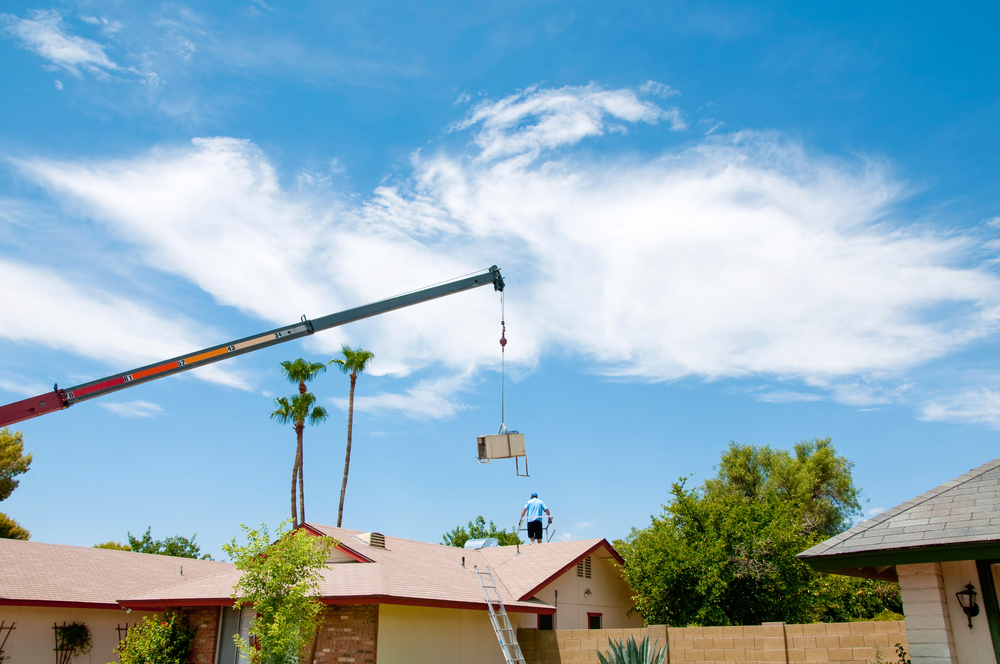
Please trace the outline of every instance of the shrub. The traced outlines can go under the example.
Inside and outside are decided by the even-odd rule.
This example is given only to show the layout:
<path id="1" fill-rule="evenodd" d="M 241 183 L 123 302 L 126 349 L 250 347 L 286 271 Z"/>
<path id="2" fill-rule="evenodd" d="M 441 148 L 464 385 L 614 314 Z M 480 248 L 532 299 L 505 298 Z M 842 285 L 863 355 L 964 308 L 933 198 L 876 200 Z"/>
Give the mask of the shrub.
<path id="1" fill-rule="evenodd" d="M 648 637 L 644 637 L 641 644 L 637 644 L 634 638 L 630 636 L 627 641 L 621 639 L 616 642 L 609 639 L 610 652 L 603 654 L 598 649 L 597 653 L 601 664 L 663 664 L 667 653 L 667 646 L 657 650 L 655 642 L 651 645 Z"/>
<path id="2" fill-rule="evenodd" d="M 195 631 L 189 628 L 186 617 L 175 613 L 145 617 L 139 625 L 128 630 L 127 636 L 115 650 L 119 657 L 121 664 L 185 664 L 192 647 Z"/>

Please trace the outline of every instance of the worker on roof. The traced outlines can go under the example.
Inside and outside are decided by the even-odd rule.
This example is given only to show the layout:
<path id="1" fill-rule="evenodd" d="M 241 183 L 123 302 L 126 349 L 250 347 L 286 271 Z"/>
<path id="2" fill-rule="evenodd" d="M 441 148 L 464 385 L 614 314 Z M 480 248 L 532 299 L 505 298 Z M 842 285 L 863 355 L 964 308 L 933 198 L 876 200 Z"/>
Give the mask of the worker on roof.
<path id="1" fill-rule="evenodd" d="M 527 530 L 529 540 L 539 544 L 542 542 L 542 519 L 543 513 L 548 515 L 548 523 L 552 524 L 552 517 L 550 512 L 542 500 L 540 500 L 537 493 L 532 493 L 530 498 L 522 510 L 521 519 L 527 515 Z"/>

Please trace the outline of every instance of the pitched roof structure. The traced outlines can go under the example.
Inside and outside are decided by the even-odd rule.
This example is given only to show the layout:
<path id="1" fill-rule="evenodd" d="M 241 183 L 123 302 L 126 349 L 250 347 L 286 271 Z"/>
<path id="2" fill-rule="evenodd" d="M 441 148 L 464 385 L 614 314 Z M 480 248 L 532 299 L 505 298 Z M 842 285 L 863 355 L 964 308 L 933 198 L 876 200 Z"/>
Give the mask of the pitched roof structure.
<path id="1" fill-rule="evenodd" d="M 800 558 L 819 571 L 832 571 L 876 578 L 895 579 L 894 564 L 954 560 L 1000 558 L 1000 459 L 995 459 L 919 496 L 858 525 L 799 554 Z"/>
<path id="2" fill-rule="evenodd" d="M 234 568 L 228 563 L 166 556 L 6 539 L 0 539 L 0 605 L 43 606 L 73 606 L 83 608 L 118 608 L 120 598 L 155 589 L 188 585 L 201 579 Z"/>
<path id="3" fill-rule="evenodd" d="M 474 567 L 491 567 L 506 610 L 538 613 L 552 613 L 556 608 L 532 597 L 536 592 L 587 556 L 621 558 L 605 539 L 564 542 L 522 547 L 509 546 L 470 550 L 385 536 L 385 547 L 372 546 L 362 539 L 364 532 L 306 523 L 306 528 L 318 535 L 326 535 L 339 540 L 343 559 L 366 562 L 349 562 L 328 565 L 324 571 L 321 592 L 326 603 L 386 603 L 485 609 L 486 604 Z M 122 598 L 122 605 L 136 608 L 206 604 L 228 599 L 239 574 L 234 570 L 199 579 L 187 584 L 172 586 Z"/>

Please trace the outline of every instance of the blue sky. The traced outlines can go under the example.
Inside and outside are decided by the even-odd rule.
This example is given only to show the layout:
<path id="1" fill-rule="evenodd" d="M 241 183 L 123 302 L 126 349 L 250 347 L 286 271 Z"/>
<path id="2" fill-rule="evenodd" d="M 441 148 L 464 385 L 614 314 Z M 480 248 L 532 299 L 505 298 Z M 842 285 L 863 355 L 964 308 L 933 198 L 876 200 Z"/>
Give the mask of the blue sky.
<path id="1" fill-rule="evenodd" d="M 994 457 L 1000 418 L 1000 190 L 998 69 L 992 30 L 1000 12 L 991 2 L 948 9 L 933 3 L 742 4 L 458 3 L 270 4 L 257 0 L 237 3 L 4 2 L 0 28 L 0 401 L 11 402 L 292 322 L 304 314 L 313 318 L 498 264 L 507 278 L 507 426 L 526 432 L 531 479 L 516 478 L 512 463 L 475 464 L 475 438 L 500 425 L 500 298 L 483 288 L 137 387 L 19 425 L 35 463 L 3 508 L 42 541 L 86 545 L 152 529 L 154 536 L 192 533 L 215 556 L 243 523 L 287 517 L 294 433 L 268 419 L 274 396 L 290 392 L 276 366 L 283 359 L 328 360 L 344 342 L 371 349 L 377 360 L 359 381 L 354 447 L 344 526 L 429 541 L 479 514 L 510 527 L 531 490 L 538 491 L 556 516 L 559 538 L 621 537 L 659 511 L 677 477 L 708 478 L 729 440 L 788 448 L 799 440 L 828 436 L 851 461 L 873 515 Z M 307 518 L 335 524 L 346 434 L 347 378 L 330 371 L 313 385 L 334 416 L 305 434 Z"/>

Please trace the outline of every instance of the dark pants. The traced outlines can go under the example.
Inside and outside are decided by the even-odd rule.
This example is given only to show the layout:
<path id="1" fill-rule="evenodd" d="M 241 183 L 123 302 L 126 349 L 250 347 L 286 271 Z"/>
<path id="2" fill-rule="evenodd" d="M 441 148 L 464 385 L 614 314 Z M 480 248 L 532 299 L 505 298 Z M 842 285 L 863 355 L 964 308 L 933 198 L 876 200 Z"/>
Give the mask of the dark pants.
<path id="1" fill-rule="evenodd" d="M 527 530 L 529 539 L 541 539 L 543 531 L 542 522 L 541 520 L 535 520 L 533 521 L 529 521 L 527 525 Z"/>

